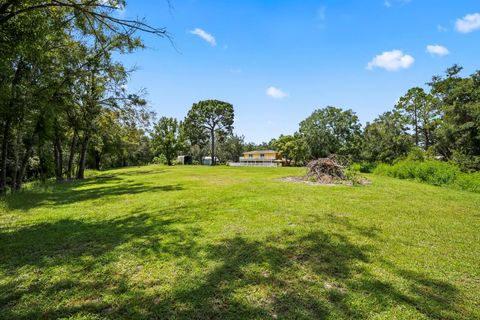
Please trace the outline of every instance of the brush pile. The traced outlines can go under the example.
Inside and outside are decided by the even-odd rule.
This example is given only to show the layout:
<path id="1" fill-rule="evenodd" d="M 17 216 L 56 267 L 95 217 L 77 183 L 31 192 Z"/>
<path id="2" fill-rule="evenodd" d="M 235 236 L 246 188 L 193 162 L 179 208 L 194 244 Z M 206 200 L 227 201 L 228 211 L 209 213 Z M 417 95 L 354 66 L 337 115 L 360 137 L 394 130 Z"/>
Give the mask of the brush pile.
<path id="1" fill-rule="evenodd" d="M 348 180 L 345 171 L 346 167 L 341 164 L 333 157 L 327 158 L 321 158 L 316 160 L 310 161 L 307 165 L 307 173 L 306 178 L 311 181 L 314 181 L 324 183 L 335 183 L 335 182 Z"/>

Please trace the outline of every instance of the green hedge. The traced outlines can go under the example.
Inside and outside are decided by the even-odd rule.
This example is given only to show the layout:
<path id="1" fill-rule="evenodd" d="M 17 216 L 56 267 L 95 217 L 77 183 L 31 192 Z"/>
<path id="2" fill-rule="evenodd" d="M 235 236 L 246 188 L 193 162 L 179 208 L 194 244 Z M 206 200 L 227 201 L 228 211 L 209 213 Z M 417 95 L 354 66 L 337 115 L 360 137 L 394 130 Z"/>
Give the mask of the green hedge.
<path id="1" fill-rule="evenodd" d="M 447 186 L 475 192 L 480 192 L 480 172 L 474 173 L 463 173 L 456 165 L 445 162 L 433 160 L 420 161 L 402 160 L 392 165 L 384 164 L 379 164 L 373 171 L 374 174 L 389 176 L 401 179 L 410 179 L 438 186 Z"/>

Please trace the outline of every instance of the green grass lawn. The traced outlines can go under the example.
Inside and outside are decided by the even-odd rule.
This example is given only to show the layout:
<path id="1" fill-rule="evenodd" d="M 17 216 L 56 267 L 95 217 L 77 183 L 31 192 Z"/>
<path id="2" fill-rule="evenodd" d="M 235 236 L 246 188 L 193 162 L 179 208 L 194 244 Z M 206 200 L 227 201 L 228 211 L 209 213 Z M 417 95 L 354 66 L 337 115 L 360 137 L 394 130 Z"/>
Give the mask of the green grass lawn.
<path id="1" fill-rule="evenodd" d="M 480 319 L 480 194 L 458 191 L 380 176 L 370 176 L 372 186 L 354 187 L 342 186 L 330 187 L 278 181 L 280 177 L 303 174 L 303 169 L 287 168 L 173 167 L 150 166 L 101 172 L 82 182 L 40 185 L 31 185 L 24 192 L 7 198 L 0 209 L 0 319 L 353 319 Z"/>

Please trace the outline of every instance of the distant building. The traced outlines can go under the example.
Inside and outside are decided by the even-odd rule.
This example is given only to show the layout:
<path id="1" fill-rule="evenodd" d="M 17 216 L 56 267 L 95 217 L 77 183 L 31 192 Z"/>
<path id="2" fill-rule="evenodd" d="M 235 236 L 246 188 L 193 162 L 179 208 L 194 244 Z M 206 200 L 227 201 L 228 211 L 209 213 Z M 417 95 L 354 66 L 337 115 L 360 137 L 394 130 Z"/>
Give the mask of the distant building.
<path id="1" fill-rule="evenodd" d="M 251 151 L 243 153 L 239 163 L 230 163 L 231 166 L 280 166 L 282 163 L 282 159 L 278 152 L 271 150 L 258 150 L 256 151 Z"/>
<path id="2" fill-rule="evenodd" d="M 192 156 L 186 155 L 182 155 L 177 157 L 177 162 L 182 165 L 191 165 L 193 162 Z"/>
<path id="3" fill-rule="evenodd" d="M 202 165 L 212 165 L 212 157 L 208 156 L 202 158 Z M 219 161 L 217 157 L 215 157 L 217 165 L 219 162 Z"/>

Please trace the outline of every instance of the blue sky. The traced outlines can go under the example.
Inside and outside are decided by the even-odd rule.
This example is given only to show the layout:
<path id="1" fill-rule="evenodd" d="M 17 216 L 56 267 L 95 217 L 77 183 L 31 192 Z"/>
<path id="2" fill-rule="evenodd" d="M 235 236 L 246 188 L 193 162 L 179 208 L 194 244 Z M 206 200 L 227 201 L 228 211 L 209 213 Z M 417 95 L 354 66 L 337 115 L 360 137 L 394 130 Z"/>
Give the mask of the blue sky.
<path id="1" fill-rule="evenodd" d="M 400 0 L 300 1 L 265 0 L 219 1 L 171 0 L 171 8 L 164 0 L 130 0 L 121 15 L 127 18 L 144 17 L 149 24 L 166 27 L 173 37 L 175 48 L 167 41 L 150 35 L 143 35 L 147 49 L 119 58 L 128 66 L 137 68 L 129 83 L 129 90 L 144 88 L 148 91 L 148 100 L 157 114 L 183 119 L 193 103 L 205 99 L 218 99 L 233 103 L 236 113 L 235 132 L 254 142 L 267 141 L 282 134 L 290 134 L 296 131 L 299 123 L 316 109 L 329 105 L 354 109 L 362 123 L 373 120 L 377 115 L 392 108 L 396 100 L 412 86 L 422 86 L 435 74 L 442 74 L 445 69 L 455 63 L 464 66 L 466 75 L 480 68 L 480 1 Z"/>

